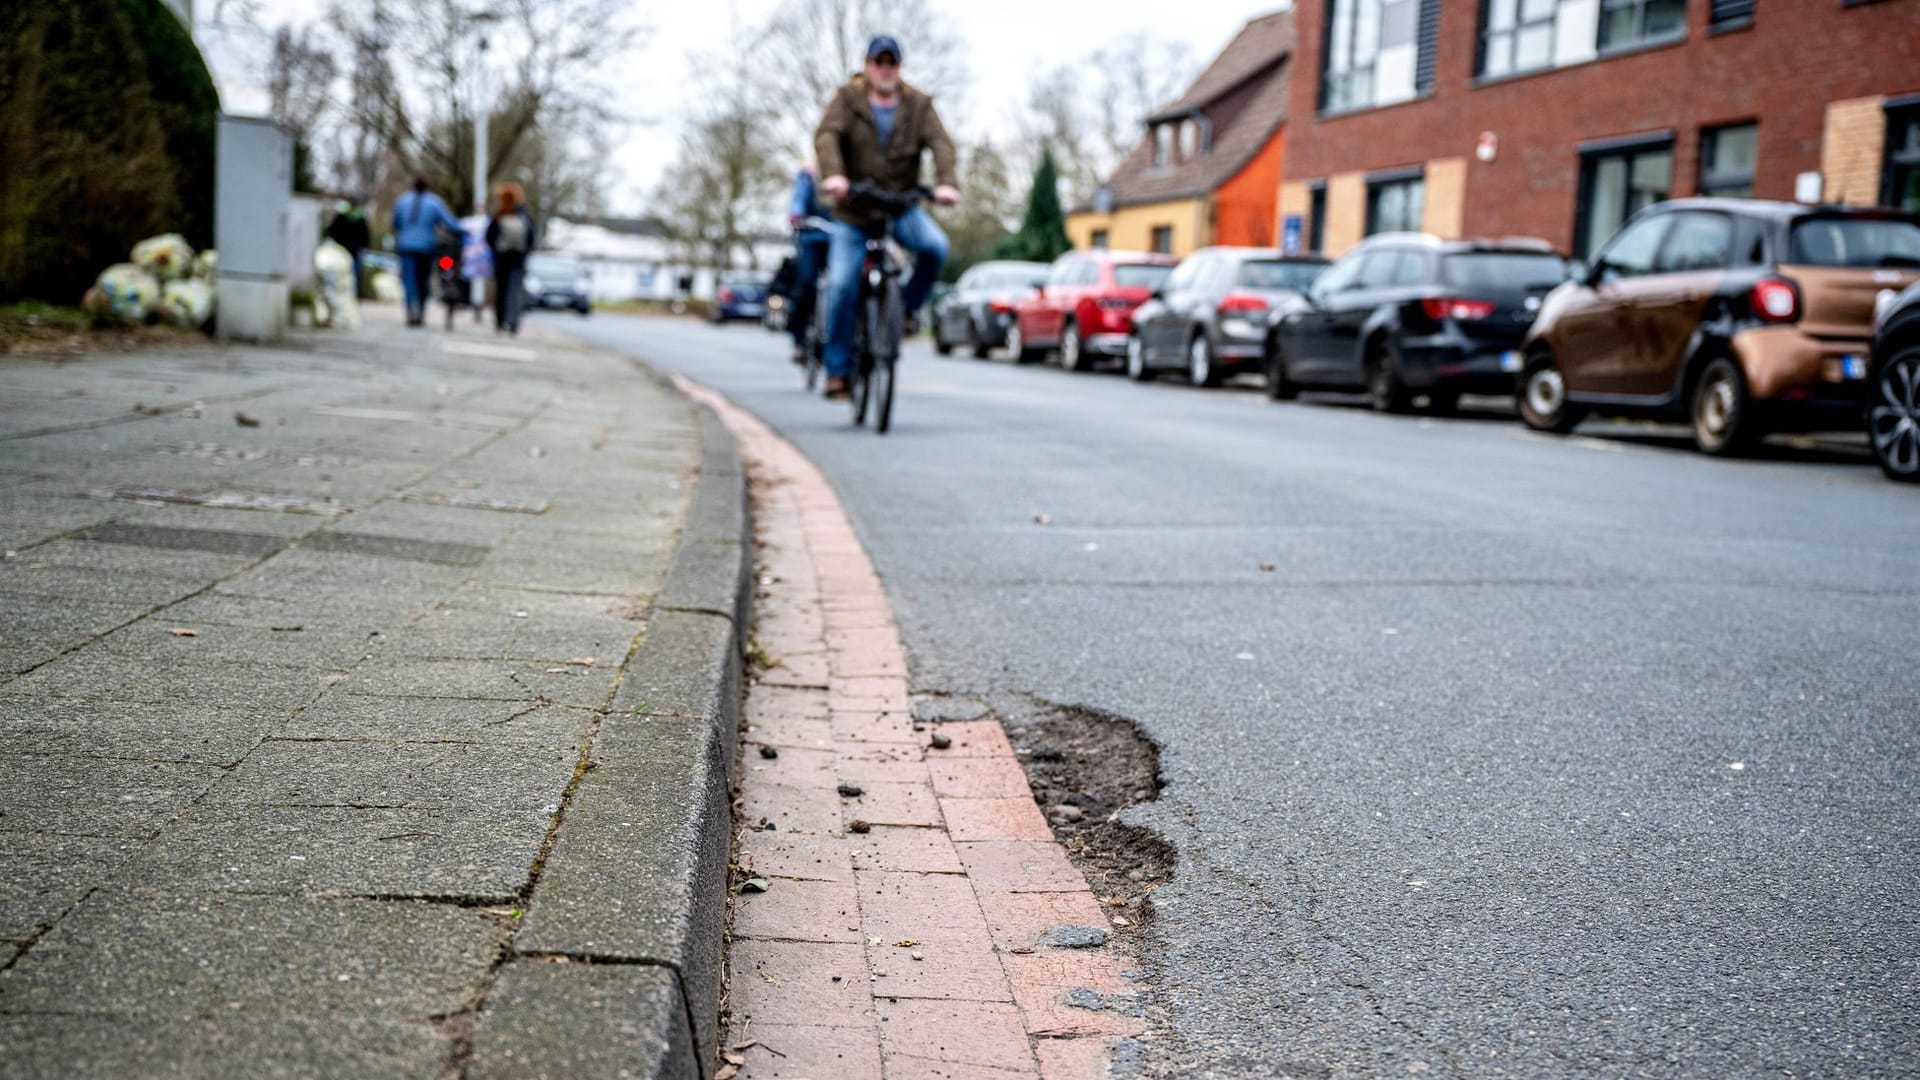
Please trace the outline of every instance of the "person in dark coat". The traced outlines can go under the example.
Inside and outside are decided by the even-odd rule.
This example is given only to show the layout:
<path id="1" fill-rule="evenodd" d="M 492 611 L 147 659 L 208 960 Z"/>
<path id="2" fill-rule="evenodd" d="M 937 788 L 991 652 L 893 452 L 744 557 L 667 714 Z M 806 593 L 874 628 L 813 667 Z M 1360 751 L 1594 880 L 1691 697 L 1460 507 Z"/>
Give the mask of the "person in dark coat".
<path id="1" fill-rule="evenodd" d="M 326 237 L 349 252 L 352 257 L 355 298 L 364 296 L 363 252 L 371 245 L 371 234 L 364 210 L 357 200 L 341 200 L 326 233 Z"/>
<path id="2" fill-rule="evenodd" d="M 495 289 L 496 331 L 517 335 L 523 301 L 523 279 L 527 255 L 537 246 L 537 233 L 532 217 L 524 208 L 522 188 L 517 184 L 505 183 L 496 188 L 496 209 L 487 226 L 485 240 L 492 253 Z"/>

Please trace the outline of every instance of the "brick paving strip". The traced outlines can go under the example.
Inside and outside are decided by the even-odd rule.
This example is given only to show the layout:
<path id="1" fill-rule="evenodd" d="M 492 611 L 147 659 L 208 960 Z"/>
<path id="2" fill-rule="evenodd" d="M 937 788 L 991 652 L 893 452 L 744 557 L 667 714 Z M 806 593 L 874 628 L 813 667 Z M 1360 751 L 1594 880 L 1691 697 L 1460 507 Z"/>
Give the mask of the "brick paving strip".
<path id="1" fill-rule="evenodd" d="M 750 686 L 746 702 L 737 864 L 769 884 L 765 892 L 743 891 L 735 903 L 729 956 L 731 1024 L 727 1042 L 743 1077 L 970 1080 L 1106 1076 L 1116 1044 L 1141 1033 L 1138 1021 L 1108 1005 L 1125 1003 L 1129 962 L 1114 946 L 1048 947 L 1051 940 L 1107 940 L 1110 927 L 1102 907 L 1053 837 L 1004 732 L 994 719 L 921 725 L 913 721 L 906 661 L 881 584 L 826 479 L 795 448 L 724 398 L 683 380 L 680 388 L 715 409 L 737 438 L 755 484 L 760 586 L 755 598 L 754 639 L 777 663 Z M 952 741 L 946 749 L 930 748 L 935 731 Z"/>

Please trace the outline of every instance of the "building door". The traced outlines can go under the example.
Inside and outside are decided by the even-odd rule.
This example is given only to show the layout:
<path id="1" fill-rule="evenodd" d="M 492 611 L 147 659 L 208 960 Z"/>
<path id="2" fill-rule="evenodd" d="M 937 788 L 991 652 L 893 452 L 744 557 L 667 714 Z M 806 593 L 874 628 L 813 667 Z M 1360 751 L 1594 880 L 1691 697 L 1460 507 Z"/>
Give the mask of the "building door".
<path id="1" fill-rule="evenodd" d="M 1586 151 L 1582 154 L 1580 188 L 1576 227 L 1575 254 L 1584 257 L 1598 250 L 1625 222 L 1642 209 L 1669 198 L 1672 182 L 1673 151 L 1671 139 L 1666 138 Z"/>
<path id="2" fill-rule="evenodd" d="M 1881 203 L 1920 214 L 1920 102 L 1887 110 L 1886 155 Z"/>

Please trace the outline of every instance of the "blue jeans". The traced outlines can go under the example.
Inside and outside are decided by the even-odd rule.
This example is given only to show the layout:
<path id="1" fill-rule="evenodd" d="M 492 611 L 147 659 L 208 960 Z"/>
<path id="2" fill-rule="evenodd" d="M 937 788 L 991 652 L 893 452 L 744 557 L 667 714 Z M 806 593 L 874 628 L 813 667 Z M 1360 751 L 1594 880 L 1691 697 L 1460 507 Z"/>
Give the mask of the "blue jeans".
<path id="1" fill-rule="evenodd" d="M 853 371 L 853 344 L 861 271 L 865 258 L 866 236 L 860 228 L 836 221 L 830 233 L 828 264 L 827 324 L 828 338 L 823 351 L 823 363 L 829 376 L 848 377 Z M 926 301 L 950 247 L 946 235 L 924 209 L 917 207 L 896 218 L 889 227 L 894 238 L 914 257 L 913 272 L 902 293 L 903 316 L 912 317 Z"/>
<path id="2" fill-rule="evenodd" d="M 410 319 L 418 319 L 423 313 L 429 290 L 429 277 L 434 264 L 434 254 L 430 251 L 401 251 L 399 255 L 402 271 L 401 275 L 407 313 Z"/>
<path id="3" fill-rule="evenodd" d="M 796 244 L 796 283 L 792 307 L 789 314 L 789 328 L 795 347 L 804 347 L 818 298 L 820 274 L 827 260 L 829 237 L 825 232 L 810 230 L 799 235 Z"/>

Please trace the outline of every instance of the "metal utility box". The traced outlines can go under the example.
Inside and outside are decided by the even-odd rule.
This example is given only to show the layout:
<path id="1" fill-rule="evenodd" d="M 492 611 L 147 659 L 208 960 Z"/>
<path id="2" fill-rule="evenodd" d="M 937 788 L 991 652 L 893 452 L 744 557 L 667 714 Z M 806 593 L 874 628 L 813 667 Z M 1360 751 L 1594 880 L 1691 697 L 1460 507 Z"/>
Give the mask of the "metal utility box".
<path id="1" fill-rule="evenodd" d="M 285 330 L 288 305 L 289 219 L 293 174 L 293 140 L 279 125 L 270 119 L 224 115 L 219 118 L 216 153 L 215 244 L 218 254 L 216 288 L 218 333 L 221 338 L 262 341 L 277 339 Z"/>

